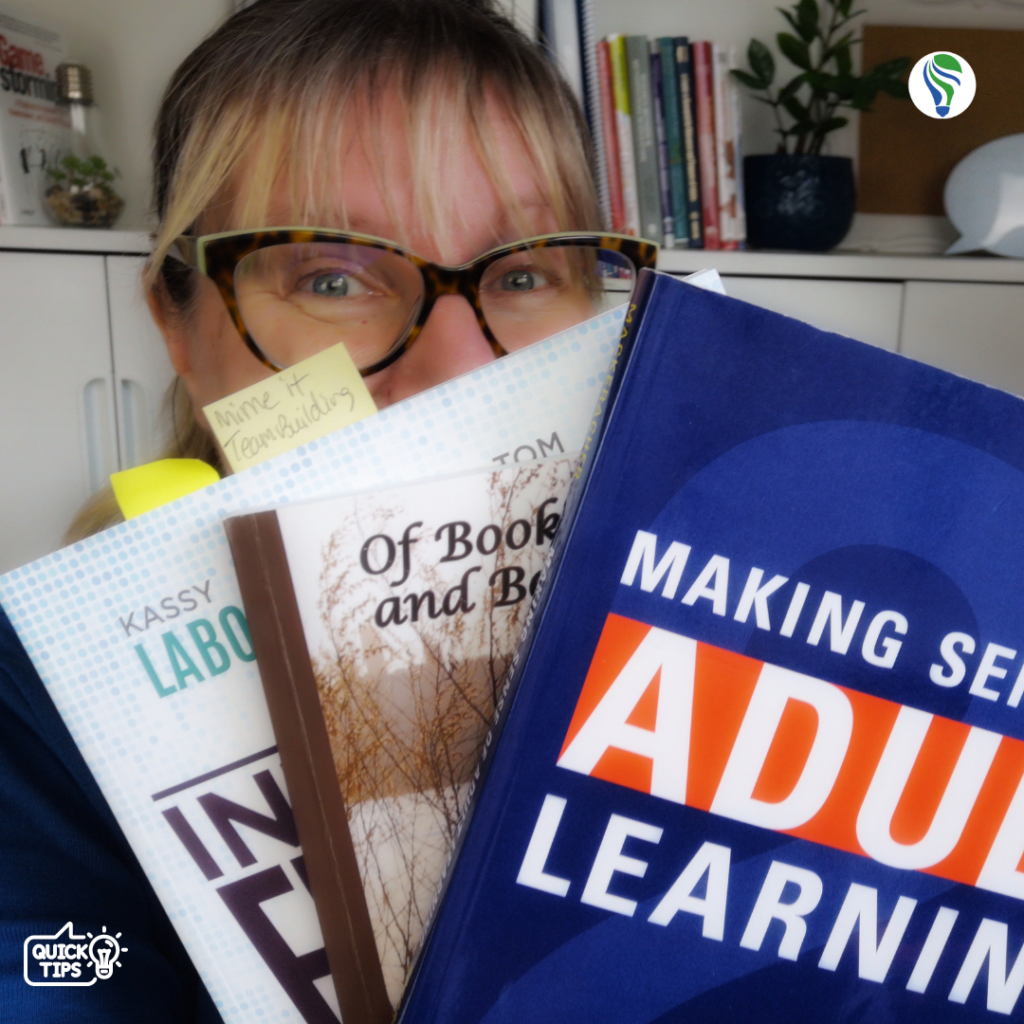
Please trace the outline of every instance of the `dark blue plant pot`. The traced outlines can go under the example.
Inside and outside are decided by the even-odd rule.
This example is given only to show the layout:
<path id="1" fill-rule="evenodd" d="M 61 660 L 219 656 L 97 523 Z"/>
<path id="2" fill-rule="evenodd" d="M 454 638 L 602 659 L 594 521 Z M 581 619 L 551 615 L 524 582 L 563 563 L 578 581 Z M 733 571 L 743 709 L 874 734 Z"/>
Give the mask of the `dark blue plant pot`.
<path id="1" fill-rule="evenodd" d="M 756 249 L 775 249 L 823 252 L 833 248 L 845 237 L 851 225 L 855 206 L 855 188 L 851 158 L 832 156 L 773 154 L 748 156 L 744 159 L 744 180 L 748 247 Z"/>

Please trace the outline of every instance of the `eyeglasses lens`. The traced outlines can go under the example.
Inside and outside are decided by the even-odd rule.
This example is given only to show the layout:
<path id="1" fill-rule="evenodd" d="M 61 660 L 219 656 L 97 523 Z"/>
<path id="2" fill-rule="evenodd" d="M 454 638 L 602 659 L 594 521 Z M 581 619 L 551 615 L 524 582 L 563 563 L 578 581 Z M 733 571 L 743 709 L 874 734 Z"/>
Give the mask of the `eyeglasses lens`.
<path id="1" fill-rule="evenodd" d="M 521 349 L 628 302 L 634 287 L 636 272 L 631 262 L 618 252 L 586 246 L 559 246 L 539 248 L 513 253 L 488 266 L 480 283 L 480 296 L 485 319 L 497 341 L 509 352 Z"/>
<path id="2" fill-rule="evenodd" d="M 344 343 L 357 366 L 364 369 L 387 357 L 408 334 L 421 311 L 425 290 L 420 268 L 403 256 L 368 246 L 339 243 L 287 243 L 262 248 L 244 257 L 236 266 L 234 278 L 236 298 L 244 325 L 264 353 L 279 366 L 289 366 L 338 343 Z M 541 247 L 511 254 L 487 265 L 480 282 L 480 299 L 485 319 L 496 340 L 508 351 L 516 351 L 629 301 L 637 275 L 632 263 L 618 252 L 586 246 Z"/>
<path id="3" fill-rule="evenodd" d="M 264 353 L 281 366 L 290 366 L 342 341 L 358 367 L 370 366 L 386 356 L 414 323 L 423 299 L 423 281 L 418 267 L 402 256 L 371 247 L 336 243 L 289 243 L 262 248 L 244 257 L 235 268 L 235 293 L 243 323 Z"/>

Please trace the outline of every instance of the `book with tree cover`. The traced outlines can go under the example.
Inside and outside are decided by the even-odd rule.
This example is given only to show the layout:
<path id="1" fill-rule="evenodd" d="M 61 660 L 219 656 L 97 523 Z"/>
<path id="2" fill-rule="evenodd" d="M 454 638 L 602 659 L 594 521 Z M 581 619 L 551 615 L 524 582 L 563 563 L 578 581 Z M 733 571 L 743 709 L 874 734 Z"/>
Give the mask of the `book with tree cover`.
<path id="1" fill-rule="evenodd" d="M 1024 953 L 1024 400 L 650 271 L 641 281 L 603 417 L 591 432 L 542 587 L 517 653 L 455 863 L 399 1015 L 400 1022 L 729 1024 L 994 1021 L 1020 1014 Z"/>
<path id="2" fill-rule="evenodd" d="M 506 671 L 559 520 L 574 461 L 561 458 L 229 518 L 226 525 L 314 900 L 338 987 L 353 986 L 372 991 L 381 1020 L 389 1020 L 402 991 L 459 824 L 469 786 Z"/>

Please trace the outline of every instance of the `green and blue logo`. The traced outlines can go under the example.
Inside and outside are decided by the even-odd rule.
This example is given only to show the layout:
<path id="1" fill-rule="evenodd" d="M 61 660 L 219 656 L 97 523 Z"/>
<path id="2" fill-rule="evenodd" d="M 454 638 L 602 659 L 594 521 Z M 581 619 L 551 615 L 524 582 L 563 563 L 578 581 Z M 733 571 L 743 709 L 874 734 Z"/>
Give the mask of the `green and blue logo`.
<path id="1" fill-rule="evenodd" d="M 908 84 L 911 98 L 917 108 L 928 116 L 937 119 L 945 119 L 959 115 L 970 105 L 974 98 L 976 87 L 974 72 L 966 60 L 953 52 L 936 51 L 921 58 L 913 67 Z"/>

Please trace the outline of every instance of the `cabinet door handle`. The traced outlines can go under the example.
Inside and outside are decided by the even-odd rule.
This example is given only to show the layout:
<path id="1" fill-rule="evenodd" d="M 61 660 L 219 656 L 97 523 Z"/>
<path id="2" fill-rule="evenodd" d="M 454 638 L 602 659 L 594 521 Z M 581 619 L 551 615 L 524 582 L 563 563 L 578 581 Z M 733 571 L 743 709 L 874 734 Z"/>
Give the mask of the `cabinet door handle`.
<path id="1" fill-rule="evenodd" d="M 128 469 L 147 461 L 149 454 L 149 446 L 146 426 L 148 422 L 145 389 L 140 383 L 132 379 L 124 377 L 119 379 L 122 447 L 121 451 L 123 468 Z"/>
<path id="2" fill-rule="evenodd" d="M 111 421 L 111 404 L 108 391 L 109 380 L 104 377 L 97 377 L 87 382 L 84 388 L 85 433 L 88 477 L 90 492 L 95 492 L 106 486 L 111 473 L 116 471 L 116 454 L 112 459 L 112 454 L 116 452 Z"/>

